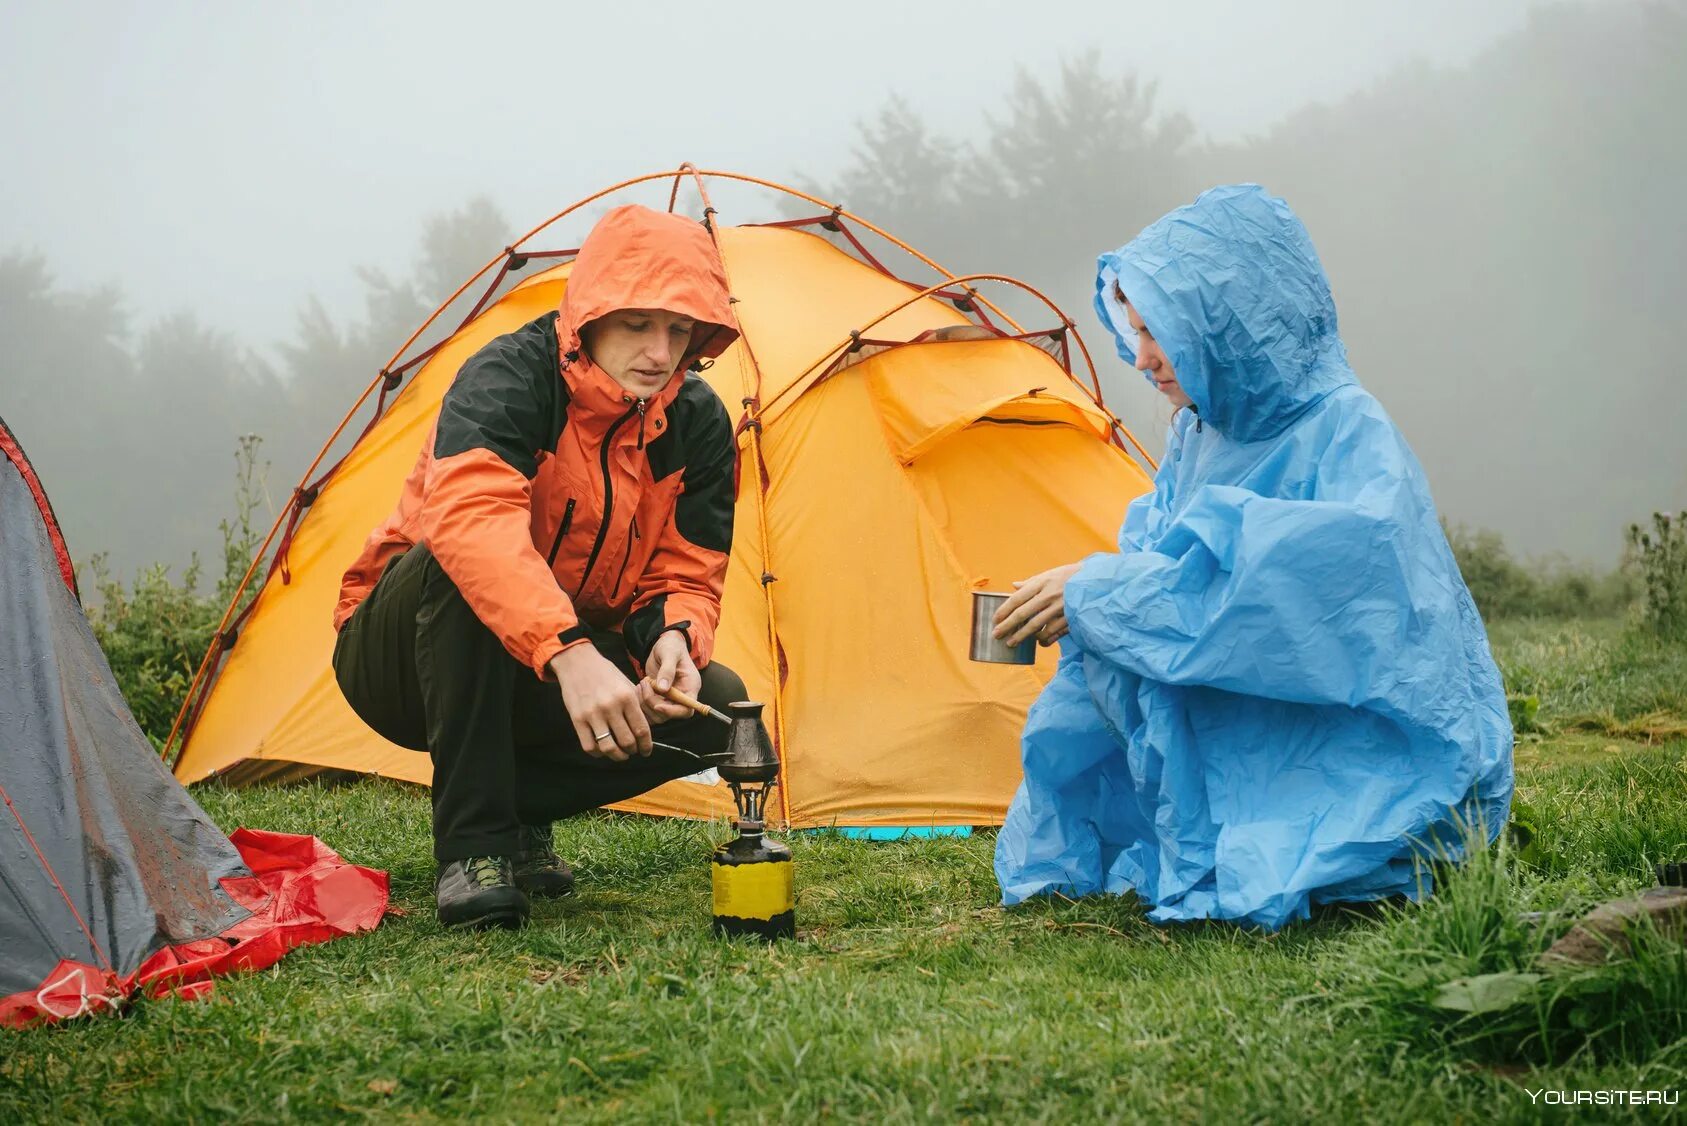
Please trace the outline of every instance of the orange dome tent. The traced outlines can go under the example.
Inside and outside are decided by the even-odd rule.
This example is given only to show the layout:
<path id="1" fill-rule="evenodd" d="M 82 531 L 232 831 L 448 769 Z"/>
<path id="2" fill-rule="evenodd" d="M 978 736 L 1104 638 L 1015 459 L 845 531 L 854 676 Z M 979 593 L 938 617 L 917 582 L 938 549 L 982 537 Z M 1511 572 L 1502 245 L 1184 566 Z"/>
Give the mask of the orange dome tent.
<path id="1" fill-rule="evenodd" d="M 276 544 L 261 590 L 242 614 L 227 613 L 172 732 L 176 777 L 189 782 L 219 775 L 235 783 L 339 769 L 428 782 L 429 758 L 387 743 L 361 724 L 342 699 L 331 672 L 332 613 L 342 572 L 394 501 L 457 368 L 487 341 L 558 306 L 575 252 L 540 250 L 537 236 L 577 209 L 631 185 L 672 178 L 671 211 L 686 176 L 694 180 L 730 280 L 743 337 L 704 374 L 738 422 L 740 474 L 735 537 L 716 651 L 767 708 L 782 767 L 777 816 L 791 827 L 1000 824 L 1019 777 L 1018 738 L 1028 707 L 1054 668 L 1048 652 L 1032 667 L 978 664 L 967 660 L 971 588 L 1007 589 L 1010 580 L 1111 547 L 1127 501 L 1149 488 L 1146 453 L 1102 404 L 1090 359 L 1070 321 L 1033 290 L 998 275 L 955 277 L 862 219 L 804 194 L 748 177 L 684 167 L 620 184 L 573 205 L 506 249 L 458 292 L 487 284 L 464 322 L 438 344 L 405 358 L 448 305 L 412 336 L 371 384 L 305 475 L 246 578 Z M 817 205 L 816 217 L 761 225 L 721 226 L 704 186 L 711 179 L 764 185 Z M 672 782 L 618 808 L 653 814 L 711 817 L 730 813 L 730 794 L 707 779 Z M 863 244 L 858 229 L 888 240 L 939 275 L 929 288 L 894 277 Z M 983 281 L 1021 289 L 1046 311 L 1045 323 L 1025 330 L 977 291 Z M 373 395 L 373 418 L 339 463 L 319 473 L 328 451 Z M 511 286 L 517 271 L 549 259 L 555 264 Z M 1071 372 L 1074 344 L 1087 368 L 1087 388 Z"/>

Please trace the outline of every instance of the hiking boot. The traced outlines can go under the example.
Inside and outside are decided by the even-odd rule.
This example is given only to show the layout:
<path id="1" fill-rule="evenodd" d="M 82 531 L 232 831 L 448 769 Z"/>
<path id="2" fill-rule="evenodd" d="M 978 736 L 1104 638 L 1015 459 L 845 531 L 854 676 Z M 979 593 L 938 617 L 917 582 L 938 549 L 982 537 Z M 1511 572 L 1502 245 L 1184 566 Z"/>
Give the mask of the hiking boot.
<path id="1" fill-rule="evenodd" d="M 519 835 L 518 851 L 513 860 L 514 884 L 531 897 L 556 897 L 571 894 L 574 884 L 574 875 L 570 866 L 560 858 L 554 849 L 551 824 L 539 826 L 522 826 Z"/>
<path id="2" fill-rule="evenodd" d="M 440 866 L 436 882 L 437 913 L 440 922 L 447 926 L 457 927 L 517 929 L 526 921 L 530 911 L 530 904 L 526 895 L 514 884 L 510 859 L 500 857 L 475 857 L 447 862 Z"/>

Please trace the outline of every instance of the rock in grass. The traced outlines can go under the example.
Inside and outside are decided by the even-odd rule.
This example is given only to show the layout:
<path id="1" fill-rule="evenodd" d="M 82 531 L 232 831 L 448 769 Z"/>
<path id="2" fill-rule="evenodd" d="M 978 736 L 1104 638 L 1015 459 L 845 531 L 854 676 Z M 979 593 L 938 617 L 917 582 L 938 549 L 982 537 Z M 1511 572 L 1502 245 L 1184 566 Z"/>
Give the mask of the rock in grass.
<path id="1" fill-rule="evenodd" d="M 1609 902 L 1592 911 L 1539 957 L 1542 967 L 1601 965 L 1615 958 L 1629 956 L 1632 952 L 1626 932 L 1639 918 L 1649 918 L 1659 933 L 1678 940 L 1687 940 L 1687 887 L 1654 887 L 1634 896 Z"/>

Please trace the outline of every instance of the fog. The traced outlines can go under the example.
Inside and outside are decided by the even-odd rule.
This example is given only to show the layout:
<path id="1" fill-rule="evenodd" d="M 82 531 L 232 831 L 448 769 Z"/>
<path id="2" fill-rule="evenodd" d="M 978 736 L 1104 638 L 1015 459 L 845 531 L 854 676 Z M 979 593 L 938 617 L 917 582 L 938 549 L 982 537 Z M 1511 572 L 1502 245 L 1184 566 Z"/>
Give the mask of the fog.
<path id="1" fill-rule="evenodd" d="M 1399 421 L 1425 463 L 1447 517 L 1500 530 L 1517 551 L 1615 563 L 1625 522 L 1687 502 L 1686 418 L 1673 339 L 1687 235 L 1673 192 L 1684 162 L 1682 5 L 1620 1 L 1560 6 L 1524 0 L 1428 0 L 1409 6 L 1310 0 L 1282 3 L 975 5 L 561 4 L 504 4 L 0 5 L 0 255 L 11 265 L 0 308 L 0 409 L 38 463 L 79 559 L 103 550 L 123 569 L 212 550 L 233 486 L 228 457 L 245 428 L 265 433 L 272 493 L 284 496 L 332 419 L 305 418 L 295 389 L 334 355 L 396 347 L 412 303 L 432 295 L 429 273 L 474 266 L 558 208 L 610 183 L 686 161 L 812 186 L 963 268 L 1012 272 L 1049 288 L 1095 344 L 1112 401 L 1155 449 L 1166 414 L 1114 357 L 1085 300 L 1095 256 L 1212 182 L 1259 179 L 1299 209 L 1327 262 L 1357 371 Z M 1113 165 L 1070 144 L 1035 177 L 1003 180 L 1016 213 L 910 207 L 871 159 L 894 112 L 960 152 L 959 177 L 1013 128 L 1015 90 L 1113 90 L 1130 78 L 1141 83 L 1166 142 Z M 439 217 L 454 216 L 479 247 L 449 255 Z M 374 368 L 360 370 L 342 384 L 347 406 Z M 150 486 L 143 466 L 174 460 Z"/>

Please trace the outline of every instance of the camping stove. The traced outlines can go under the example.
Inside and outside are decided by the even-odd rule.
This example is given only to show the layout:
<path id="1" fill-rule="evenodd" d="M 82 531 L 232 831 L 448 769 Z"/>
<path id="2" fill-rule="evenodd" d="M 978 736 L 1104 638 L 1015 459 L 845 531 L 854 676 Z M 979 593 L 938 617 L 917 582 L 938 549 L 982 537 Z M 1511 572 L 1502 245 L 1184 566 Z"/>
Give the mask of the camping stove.
<path id="1" fill-rule="evenodd" d="M 716 769 L 731 788 L 738 815 L 738 837 L 716 849 L 712 859 L 713 933 L 722 936 L 752 935 L 769 940 L 795 937 L 792 852 L 785 844 L 764 838 L 764 814 L 768 795 L 778 779 L 779 761 L 761 719 L 762 703 L 740 702 L 726 706 L 732 727 L 727 757 Z"/>

